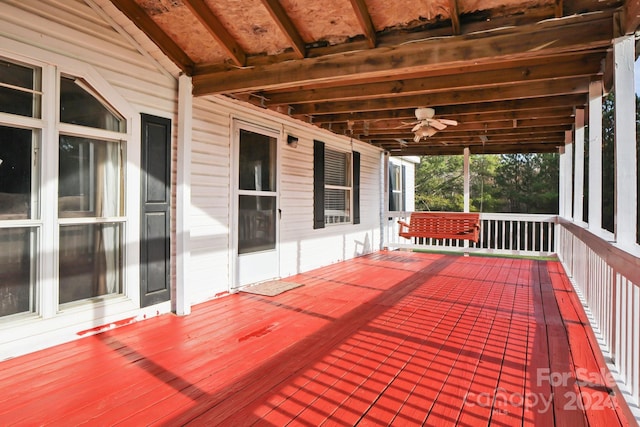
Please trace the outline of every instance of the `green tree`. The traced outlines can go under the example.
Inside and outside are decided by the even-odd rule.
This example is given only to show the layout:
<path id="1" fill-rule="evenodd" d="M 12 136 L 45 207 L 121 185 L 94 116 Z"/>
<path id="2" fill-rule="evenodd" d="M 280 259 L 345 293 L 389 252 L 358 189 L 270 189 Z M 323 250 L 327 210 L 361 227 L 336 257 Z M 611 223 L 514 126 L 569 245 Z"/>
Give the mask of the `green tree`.
<path id="1" fill-rule="evenodd" d="M 497 193 L 496 178 L 497 169 L 500 161 L 500 156 L 491 154 L 492 155 L 472 155 L 470 161 L 470 210 L 478 212 L 497 212 L 500 204 L 499 194 Z"/>
<path id="2" fill-rule="evenodd" d="M 615 188 L 615 169 L 614 162 L 615 146 L 614 123 L 614 95 L 611 91 L 603 100 L 602 135 L 602 200 L 602 228 L 614 232 L 614 210 Z"/>
<path id="3" fill-rule="evenodd" d="M 475 155 L 471 157 L 470 168 L 470 210 L 484 212 L 555 213 L 558 205 L 558 156 L 554 154 L 521 154 L 517 155 Z M 416 210 L 451 211 L 462 211 L 464 203 L 463 196 L 463 156 L 423 156 L 416 170 Z"/>
<path id="4" fill-rule="evenodd" d="M 417 211 L 462 211 L 463 207 L 463 156 L 423 156 L 420 163 L 416 169 L 416 177 L 415 200 Z"/>
<path id="5" fill-rule="evenodd" d="M 559 159 L 557 154 L 533 154 L 509 154 L 501 155 L 500 162 L 496 175 L 496 182 L 501 199 L 500 211 L 504 212 L 527 213 L 558 213 L 558 193 Z"/>

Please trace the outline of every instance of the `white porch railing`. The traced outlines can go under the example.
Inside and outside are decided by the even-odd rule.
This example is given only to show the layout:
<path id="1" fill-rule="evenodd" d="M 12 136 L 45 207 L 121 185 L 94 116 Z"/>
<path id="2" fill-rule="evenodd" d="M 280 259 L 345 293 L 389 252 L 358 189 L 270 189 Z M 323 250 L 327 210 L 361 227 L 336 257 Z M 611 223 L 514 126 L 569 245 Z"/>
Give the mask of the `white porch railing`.
<path id="1" fill-rule="evenodd" d="M 560 220 L 558 228 L 558 254 L 590 314 L 590 322 L 598 338 L 600 346 L 608 361 L 619 385 L 636 416 L 640 417 L 640 258 L 620 249 L 610 242 L 569 221 Z"/>
<path id="2" fill-rule="evenodd" d="M 420 238 L 406 239 L 398 235 L 399 227 L 398 220 L 409 222 L 410 212 L 387 212 L 384 217 L 384 230 L 383 245 L 389 248 L 401 248 L 461 251 L 503 254 L 545 256 L 555 254 L 555 227 L 557 220 L 556 215 L 483 213 L 480 217 L 481 221 L 480 238 L 478 243 L 451 239 L 428 239 Z"/>

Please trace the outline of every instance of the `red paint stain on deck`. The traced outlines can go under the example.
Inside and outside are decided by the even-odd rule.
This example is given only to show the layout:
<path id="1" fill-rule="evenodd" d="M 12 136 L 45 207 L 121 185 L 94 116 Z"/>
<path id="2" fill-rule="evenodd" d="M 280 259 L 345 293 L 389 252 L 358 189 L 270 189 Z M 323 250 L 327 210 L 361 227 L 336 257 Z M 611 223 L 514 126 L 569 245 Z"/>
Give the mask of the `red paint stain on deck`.
<path id="1" fill-rule="evenodd" d="M 136 317 L 134 316 L 117 321 L 108 323 L 108 324 L 97 326 L 96 327 L 80 331 L 77 332 L 77 335 L 81 336 L 103 332 L 108 330 L 127 325 L 131 323 L 135 322 Z"/>
<path id="2" fill-rule="evenodd" d="M 248 340 L 252 338 L 257 338 L 262 337 L 266 335 L 272 331 L 277 325 L 278 324 L 272 324 L 259 329 L 250 333 L 239 338 L 238 337 L 238 342 L 242 342 Z"/>

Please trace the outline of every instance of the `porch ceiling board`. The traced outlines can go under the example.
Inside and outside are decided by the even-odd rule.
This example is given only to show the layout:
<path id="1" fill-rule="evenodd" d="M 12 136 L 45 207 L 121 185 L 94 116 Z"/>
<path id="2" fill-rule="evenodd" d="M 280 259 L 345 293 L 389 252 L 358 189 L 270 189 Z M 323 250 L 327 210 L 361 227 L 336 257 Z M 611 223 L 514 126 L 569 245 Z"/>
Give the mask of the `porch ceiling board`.
<path id="1" fill-rule="evenodd" d="M 459 131 L 476 131 L 478 127 L 470 122 L 485 123 L 488 135 L 508 125 L 491 121 L 536 119 L 534 111 L 566 107 L 556 111 L 553 123 L 536 120 L 539 127 L 571 123 L 574 109 L 586 106 L 589 82 L 598 79 L 610 80 L 612 39 L 633 32 L 640 24 L 640 7 L 635 0 L 524 1 L 520 0 L 498 0 L 490 2 L 463 0 L 438 0 L 424 4 L 410 0 L 389 3 L 382 0 L 328 0 L 320 7 L 309 0 L 284 1 L 258 0 L 244 6 L 232 1 L 186 0 L 163 6 L 144 0 L 111 0 L 186 73 L 192 76 L 194 96 L 224 95 L 277 111 L 341 134 L 358 135 L 379 130 L 398 130 L 404 122 L 415 121 L 415 108 L 435 107 L 436 116 L 460 121 Z M 537 124 L 531 120 L 515 138 L 510 151 L 539 149 L 539 144 L 528 141 L 525 129 Z M 438 142 L 433 137 L 412 144 L 416 151 L 430 152 L 429 144 Z M 185 28 L 179 24 L 196 20 L 208 31 Z M 411 127 L 404 127 L 403 139 L 412 141 Z M 179 21 L 177 9 L 194 16 Z M 248 11 L 255 15 L 255 24 L 246 21 Z M 459 151 L 464 141 L 449 144 Z M 156 14 L 163 14 L 161 25 L 157 25 Z M 223 23 L 234 23 L 228 31 Z M 169 13 L 157 11 L 164 6 Z"/>

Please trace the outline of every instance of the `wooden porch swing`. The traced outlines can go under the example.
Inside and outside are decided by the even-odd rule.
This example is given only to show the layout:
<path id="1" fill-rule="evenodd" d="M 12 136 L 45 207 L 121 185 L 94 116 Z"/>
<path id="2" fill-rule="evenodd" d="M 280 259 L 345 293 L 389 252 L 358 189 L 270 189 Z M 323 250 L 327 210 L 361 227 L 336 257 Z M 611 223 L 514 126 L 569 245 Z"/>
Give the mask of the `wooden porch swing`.
<path id="1" fill-rule="evenodd" d="M 402 221 L 397 221 L 400 225 L 399 235 L 408 239 L 417 238 L 453 239 L 469 240 L 477 243 L 479 239 L 480 221 L 480 213 L 446 212 L 415 212 L 411 214 L 409 223 Z"/>

